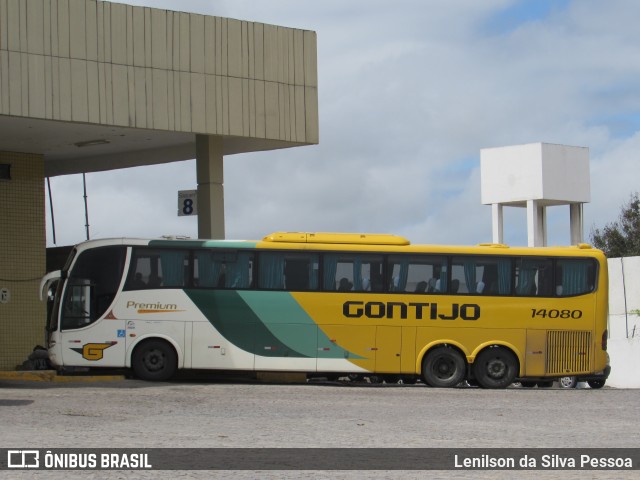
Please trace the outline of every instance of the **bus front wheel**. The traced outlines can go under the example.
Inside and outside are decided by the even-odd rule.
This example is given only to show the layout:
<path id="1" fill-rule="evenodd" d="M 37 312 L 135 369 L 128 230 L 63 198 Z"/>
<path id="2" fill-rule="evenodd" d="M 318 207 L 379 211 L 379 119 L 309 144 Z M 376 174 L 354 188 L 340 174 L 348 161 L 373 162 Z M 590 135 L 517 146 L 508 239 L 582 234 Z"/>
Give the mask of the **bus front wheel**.
<path id="1" fill-rule="evenodd" d="M 454 387 L 464 380 L 466 362 L 462 355 L 456 350 L 452 348 L 442 346 L 431 350 L 424 358 L 422 367 L 422 376 L 425 383 L 433 387 L 448 388 Z"/>
<path id="2" fill-rule="evenodd" d="M 164 381 L 173 376 L 177 369 L 177 356 L 173 347 L 166 342 L 161 340 L 150 340 L 144 342 L 135 349 L 132 359 L 132 367 L 135 374 L 139 379 L 150 381 Z"/>
<path id="3" fill-rule="evenodd" d="M 474 375 L 481 387 L 495 389 L 508 387 L 514 380 L 518 372 L 518 363 L 514 354 L 505 348 L 501 347 L 493 347 L 482 351 L 476 358 L 473 364 L 473 369 Z"/>

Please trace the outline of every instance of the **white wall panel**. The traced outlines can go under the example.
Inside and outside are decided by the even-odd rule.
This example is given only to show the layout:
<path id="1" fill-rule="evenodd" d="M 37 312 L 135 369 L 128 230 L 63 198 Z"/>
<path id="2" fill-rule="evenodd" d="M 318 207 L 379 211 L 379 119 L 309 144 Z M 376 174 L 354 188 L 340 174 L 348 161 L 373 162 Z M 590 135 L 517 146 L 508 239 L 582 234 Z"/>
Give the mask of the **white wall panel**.
<path id="1" fill-rule="evenodd" d="M 205 23 L 204 16 L 200 15 L 190 14 L 190 41 L 189 45 L 190 59 L 190 71 L 196 73 L 205 73 Z"/>
<path id="2" fill-rule="evenodd" d="M 147 105 L 146 96 L 146 78 L 145 69 L 141 67 L 134 67 L 134 96 L 135 114 L 134 118 L 135 126 L 139 128 L 147 128 L 146 103 Z"/>
<path id="3" fill-rule="evenodd" d="M 168 102 L 169 98 L 168 91 L 168 79 L 169 75 L 167 71 L 158 69 L 152 69 L 152 90 L 151 94 L 153 115 L 152 114 L 153 122 L 150 128 L 165 130 L 169 129 L 169 115 Z"/>
<path id="4" fill-rule="evenodd" d="M 140 8 L 135 8 L 132 13 L 133 27 L 132 31 L 133 33 L 133 65 L 136 67 L 143 67 L 146 65 L 145 60 L 145 30 L 144 9 Z"/>
<path id="5" fill-rule="evenodd" d="M 87 59 L 86 38 L 86 17 L 85 0 L 69 0 L 69 54 L 72 59 Z"/>
<path id="6" fill-rule="evenodd" d="M 97 51 L 98 47 L 98 34 L 97 11 L 97 2 L 88 2 L 86 5 L 86 9 L 85 13 L 86 17 L 85 25 L 86 37 L 86 60 L 97 61 L 98 59 L 98 55 Z"/>
<path id="7" fill-rule="evenodd" d="M 9 55 L 7 51 L 0 50 L 0 114 L 6 115 L 10 114 L 9 103 Z"/>
<path id="8" fill-rule="evenodd" d="M 86 63 L 87 75 L 88 105 L 88 121 L 92 123 L 101 123 L 100 114 L 100 92 L 99 83 L 98 64 L 94 61 L 90 61 Z"/>
<path id="9" fill-rule="evenodd" d="M 77 122 L 88 122 L 88 93 L 86 60 L 70 59 L 71 73 L 71 113 L 71 120 Z"/>
<path id="10" fill-rule="evenodd" d="M 113 95 L 112 96 L 113 118 L 114 125 L 129 126 L 129 89 L 128 68 L 124 65 L 113 64 L 111 70 L 111 78 Z"/>
<path id="11" fill-rule="evenodd" d="M 0 0 L 0 51 L 8 49 L 8 11 L 7 0 Z"/>
<path id="12" fill-rule="evenodd" d="M 151 9 L 151 46 L 151 66 L 156 69 L 166 69 L 168 64 L 167 61 L 167 47 L 169 43 L 167 40 L 168 33 L 167 28 L 167 15 L 166 11 L 155 9 Z"/>
<path id="13" fill-rule="evenodd" d="M 41 118 L 45 118 L 46 107 L 45 86 L 45 65 L 44 56 L 40 55 L 27 55 L 29 75 L 28 82 L 28 105 L 29 103 L 28 114 L 30 117 Z"/>
<path id="14" fill-rule="evenodd" d="M 60 106 L 59 117 L 61 120 L 70 121 L 72 120 L 72 100 L 71 87 L 72 83 L 71 72 L 71 63 L 69 58 L 59 58 L 59 74 L 58 93 L 60 100 Z"/>
<path id="15" fill-rule="evenodd" d="M 27 52 L 35 54 L 44 54 L 44 0 L 31 0 L 26 4 L 27 8 L 27 43 L 28 47 Z"/>
<path id="16" fill-rule="evenodd" d="M 206 114 L 205 110 L 206 106 L 206 100 L 204 101 L 196 101 L 191 103 L 191 113 L 192 129 L 195 131 L 206 131 Z M 205 75 L 201 73 L 193 73 L 190 75 L 191 79 L 191 89 L 190 94 L 192 99 L 206 99 L 205 80 Z"/>

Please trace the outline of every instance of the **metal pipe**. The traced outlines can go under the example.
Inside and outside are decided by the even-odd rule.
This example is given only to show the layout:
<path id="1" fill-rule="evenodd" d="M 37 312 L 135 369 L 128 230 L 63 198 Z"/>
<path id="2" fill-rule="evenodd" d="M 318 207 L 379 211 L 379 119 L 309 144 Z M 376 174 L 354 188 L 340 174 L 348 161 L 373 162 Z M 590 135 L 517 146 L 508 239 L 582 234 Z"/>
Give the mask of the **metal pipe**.
<path id="1" fill-rule="evenodd" d="M 84 202 L 85 214 L 85 220 L 86 236 L 86 240 L 90 240 L 89 227 L 88 209 L 87 200 L 87 195 L 86 182 L 85 173 L 82 174 L 83 178 Z"/>
<path id="2" fill-rule="evenodd" d="M 50 207 L 51 222 L 53 239 L 53 243 L 55 246 L 56 242 L 56 233 L 55 224 L 54 211 L 52 199 L 52 193 L 50 183 L 50 177 L 47 177 L 47 184 L 48 192 Z"/>

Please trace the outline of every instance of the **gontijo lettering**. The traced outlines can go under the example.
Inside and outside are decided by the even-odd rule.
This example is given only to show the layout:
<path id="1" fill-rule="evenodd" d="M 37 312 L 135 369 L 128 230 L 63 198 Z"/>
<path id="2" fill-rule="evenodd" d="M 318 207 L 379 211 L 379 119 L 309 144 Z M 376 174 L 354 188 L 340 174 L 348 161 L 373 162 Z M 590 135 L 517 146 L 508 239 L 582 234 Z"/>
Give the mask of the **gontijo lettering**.
<path id="1" fill-rule="evenodd" d="M 376 302 L 348 301 L 343 304 L 343 315 L 348 318 L 358 318 L 363 317 L 370 318 L 407 319 L 409 316 L 414 317 L 418 320 L 424 319 L 437 320 L 453 320 L 457 319 L 468 320 L 476 320 L 480 318 L 480 306 L 476 304 L 463 304 L 453 303 L 449 306 L 438 305 L 438 303 L 408 302 Z"/>

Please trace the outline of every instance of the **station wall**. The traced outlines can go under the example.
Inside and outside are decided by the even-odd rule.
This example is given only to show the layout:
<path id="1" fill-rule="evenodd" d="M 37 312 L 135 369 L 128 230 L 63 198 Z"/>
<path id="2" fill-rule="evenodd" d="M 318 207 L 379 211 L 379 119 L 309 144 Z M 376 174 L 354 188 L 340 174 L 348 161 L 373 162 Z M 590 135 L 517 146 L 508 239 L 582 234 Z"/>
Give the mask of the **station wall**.
<path id="1" fill-rule="evenodd" d="M 44 205 L 44 160 L 41 155 L 17 153 L 0 152 L 0 164 L 9 164 L 11 180 L 0 180 L 0 288 L 6 293 L 0 301 L 0 370 L 12 370 L 26 359 L 35 345 L 44 345 L 45 308 L 44 303 L 39 301 L 38 289 L 40 280 L 45 273 L 45 247 L 46 243 Z"/>

